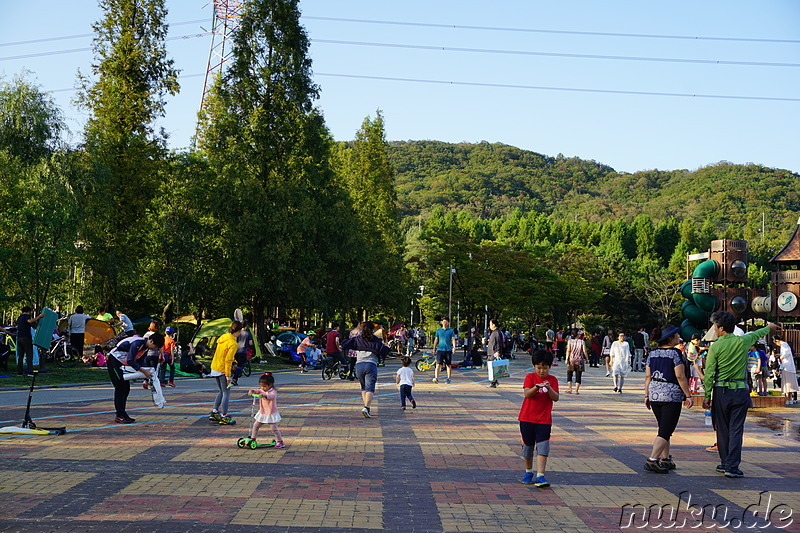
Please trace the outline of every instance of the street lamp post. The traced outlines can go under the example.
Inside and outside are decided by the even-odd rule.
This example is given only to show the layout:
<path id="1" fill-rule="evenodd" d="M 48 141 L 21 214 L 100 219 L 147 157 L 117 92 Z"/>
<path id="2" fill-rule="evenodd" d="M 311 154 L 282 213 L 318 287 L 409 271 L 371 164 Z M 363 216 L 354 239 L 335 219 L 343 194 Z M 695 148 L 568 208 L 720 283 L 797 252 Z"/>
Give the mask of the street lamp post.
<path id="1" fill-rule="evenodd" d="M 452 292 L 453 274 L 455 271 L 451 263 L 449 266 L 449 293 L 448 314 L 447 318 L 449 322 L 452 317 Z"/>

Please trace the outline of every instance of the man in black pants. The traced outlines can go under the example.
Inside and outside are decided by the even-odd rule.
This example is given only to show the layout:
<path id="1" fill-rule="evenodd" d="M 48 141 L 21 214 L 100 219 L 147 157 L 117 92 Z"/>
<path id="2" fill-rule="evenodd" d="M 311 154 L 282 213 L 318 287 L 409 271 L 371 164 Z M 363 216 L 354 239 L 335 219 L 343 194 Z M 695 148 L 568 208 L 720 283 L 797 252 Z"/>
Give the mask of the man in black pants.
<path id="1" fill-rule="evenodd" d="M 126 412 L 127 399 L 130 392 L 130 382 L 124 379 L 122 367 L 129 366 L 136 370 L 141 371 L 147 379 L 151 378 L 150 371 L 141 366 L 140 360 L 147 354 L 148 350 L 160 350 L 164 344 L 164 338 L 162 334 L 155 332 L 147 338 L 135 337 L 129 337 L 122 340 L 109 354 L 107 361 L 107 367 L 110 379 L 114 387 L 114 402 L 116 415 L 115 423 L 126 424 L 136 422 Z"/>
<path id="2" fill-rule="evenodd" d="M 705 366 L 705 378 L 704 382 L 705 396 L 703 403 L 703 409 L 711 409 L 721 464 L 717 466 L 716 471 L 730 478 L 739 478 L 744 476 L 743 472 L 739 469 L 745 420 L 748 409 L 751 405 L 750 392 L 746 382 L 748 350 L 759 338 L 778 328 L 777 324 L 769 323 L 768 326 L 738 337 L 733 335 L 736 319 L 730 312 L 718 311 L 711 315 L 712 327 L 718 338 L 709 348 Z"/>
<path id="3" fill-rule="evenodd" d="M 17 374 L 23 374 L 23 360 L 27 358 L 27 372 L 32 374 L 33 368 L 33 339 L 31 331 L 32 324 L 41 318 L 45 316 L 43 312 L 34 318 L 31 315 L 31 308 L 25 305 L 22 309 L 22 313 L 17 320 L 16 324 L 17 328 Z M 44 371 L 44 361 L 40 357 L 39 366 L 40 371 Z"/>

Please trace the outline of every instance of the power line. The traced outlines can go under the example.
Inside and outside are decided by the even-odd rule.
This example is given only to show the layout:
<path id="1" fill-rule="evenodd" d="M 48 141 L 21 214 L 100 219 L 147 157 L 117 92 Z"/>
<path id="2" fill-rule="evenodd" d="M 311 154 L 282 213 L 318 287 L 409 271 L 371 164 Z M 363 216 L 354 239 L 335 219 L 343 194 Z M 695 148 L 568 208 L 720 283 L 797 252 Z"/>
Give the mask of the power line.
<path id="1" fill-rule="evenodd" d="M 744 100 L 791 102 L 800 102 L 800 98 L 747 96 L 741 95 L 724 95 L 662 92 L 637 91 L 564 87 L 540 86 L 509 84 L 439 80 L 361 75 L 326 73 L 315 73 L 316 76 L 322 76 L 383 81 L 392 81 L 461 86 L 471 86 L 493 88 L 502 88 L 555 91 L 589 93 L 655 96 L 687 97 L 696 98 Z"/>
<path id="2" fill-rule="evenodd" d="M 65 88 L 49 90 L 43 91 L 46 93 L 74 92 L 80 90 L 77 88 Z M 178 79 L 195 78 L 204 76 L 205 74 L 200 73 L 196 74 L 190 74 L 182 75 L 178 76 Z"/>
<path id="3" fill-rule="evenodd" d="M 477 53 L 535 56 L 544 57 L 574 58 L 658 62 L 664 62 L 748 66 L 789 67 L 795 68 L 800 67 L 800 63 L 775 63 L 769 62 L 747 61 L 700 59 L 650 57 L 644 56 L 625 56 L 547 52 L 512 50 L 452 47 L 408 44 L 352 41 L 321 39 L 311 39 L 312 42 L 334 44 L 409 49 L 447 51 Z"/>
<path id="4" fill-rule="evenodd" d="M 94 33 L 85 33 L 83 34 L 77 34 L 64 36 L 44 38 L 29 40 L 4 43 L 0 43 L 0 47 L 32 44 L 55 41 L 91 37 L 95 35 Z M 169 24 L 170 27 L 205 22 L 210 22 L 206 19 L 197 19 L 199 20 L 183 21 Z"/>
<path id="5" fill-rule="evenodd" d="M 66 54 L 80 52 L 92 51 L 92 47 L 82 47 L 73 49 L 59 50 L 20 55 L 14 56 L 0 57 L 0 61 L 15 60 Z M 202 32 L 204 33 L 181 35 L 183 36 L 175 36 L 166 38 L 165 41 L 172 41 L 176 40 L 198 38 L 210 35 L 213 32 Z"/>
<path id="6" fill-rule="evenodd" d="M 581 88 L 492 83 L 461 81 L 455 81 L 394 77 L 332 73 L 323 73 L 315 72 L 314 76 L 335 77 L 349 79 L 356 79 L 431 84 L 458 86 L 473 86 L 478 87 L 571 92 L 607 94 L 633 95 L 644 96 L 658 96 L 713 99 L 763 101 L 800 102 L 800 98 L 780 97 L 769 97 L 738 95 L 727 95 L 680 93 L 639 91 Z M 49 93 L 75 91 L 75 88 L 65 88 L 46 91 Z M 197 74 L 179 75 L 179 79 L 204 76 L 206 74 Z"/>
<path id="7" fill-rule="evenodd" d="M 650 38 L 665 39 L 723 41 L 751 43 L 755 42 L 793 44 L 800 44 L 800 40 L 784 39 L 750 38 L 726 37 L 696 36 L 660 34 L 641 34 L 586 31 L 556 30 L 529 28 L 500 27 L 445 24 L 360 19 L 332 17 L 302 16 L 306 19 L 315 20 L 389 25 L 457 29 L 498 31 L 532 33 L 594 36 L 636 38 Z"/>
<path id="8" fill-rule="evenodd" d="M 476 53 L 525 56 L 612 60 L 696 64 L 709 64 L 735 66 L 783 67 L 794 68 L 800 67 L 800 63 L 792 63 L 749 61 L 702 59 L 653 57 L 649 56 L 624 56 L 597 54 L 585 54 L 513 50 L 454 47 L 393 43 L 322 39 L 310 39 L 314 43 L 406 49 L 453 52 Z M 0 57 L 0 61 L 15 60 L 90 51 L 90 47 L 43 52 L 13 56 Z M 203 37 L 211 34 L 211 31 L 202 33 L 168 37 L 166 41 Z"/>

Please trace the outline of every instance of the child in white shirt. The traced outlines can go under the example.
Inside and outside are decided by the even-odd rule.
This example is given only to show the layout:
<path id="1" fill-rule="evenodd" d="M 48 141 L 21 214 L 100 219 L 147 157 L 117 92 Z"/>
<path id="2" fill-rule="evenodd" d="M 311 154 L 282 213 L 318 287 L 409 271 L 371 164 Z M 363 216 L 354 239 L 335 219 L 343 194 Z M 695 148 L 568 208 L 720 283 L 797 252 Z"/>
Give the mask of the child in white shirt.
<path id="1" fill-rule="evenodd" d="M 410 366 L 412 360 L 408 357 L 401 357 L 402 367 L 396 372 L 396 383 L 399 385 L 401 401 L 401 409 L 406 411 L 406 399 L 410 400 L 413 409 L 417 408 L 417 405 L 411 393 L 413 385 L 415 383 L 413 370 Z"/>

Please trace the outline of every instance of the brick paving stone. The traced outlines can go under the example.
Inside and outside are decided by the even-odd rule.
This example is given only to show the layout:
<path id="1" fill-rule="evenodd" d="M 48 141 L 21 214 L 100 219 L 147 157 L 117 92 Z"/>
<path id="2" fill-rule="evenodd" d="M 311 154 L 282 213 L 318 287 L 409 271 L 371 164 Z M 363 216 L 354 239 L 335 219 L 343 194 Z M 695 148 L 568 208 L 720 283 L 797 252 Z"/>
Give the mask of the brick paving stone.
<path id="1" fill-rule="evenodd" d="M 704 510 L 702 529 L 739 532 L 735 522 L 723 519 L 747 516 L 745 512 L 769 497 L 774 521 L 800 509 L 800 445 L 794 437 L 797 423 L 783 420 L 796 411 L 785 407 L 766 425 L 751 417 L 746 428 L 742 467 L 747 477 L 731 480 L 714 472 L 717 456 L 703 450 L 715 440 L 699 409 L 685 410 L 670 446 L 679 469 L 664 476 L 644 471 L 642 467 L 656 433 L 655 417 L 641 405 L 642 375 L 630 377 L 624 395 L 613 394 L 601 369 L 588 369 L 580 396 L 564 394 L 555 407 L 547 490 L 521 484 L 522 464 L 517 417 L 526 362 L 512 362 L 513 375 L 494 389 L 487 388 L 484 371 L 455 371 L 452 385 L 432 384 L 428 373 L 419 374 L 414 393 L 420 408 L 400 412 L 398 393 L 390 381 L 395 368 L 382 369 L 372 419 L 362 418 L 357 384 L 338 381 L 281 385 L 281 428 L 287 447 L 283 449 L 241 450 L 235 442 L 249 431 L 250 400 L 235 392 L 231 406 L 238 425 L 222 426 L 208 422 L 209 393 L 170 391 L 166 409 L 153 409 L 148 397 L 131 398 L 130 409 L 140 423 L 126 426 L 112 424 L 111 401 L 51 406 L 47 425 L 67 425 L 71 432 L 62 436 L 0 438 L 0 531 L 241 532 L 254 530 L 296 532 L 316 531 L 479 532 L 551 532 L 651 530 L 697 531 L 685 506 Z M 760 519 L 759 531 L 800 531 L 795 521 L 781 529 Z M 0 418 L 18 419 L 20 408 L 0 409 Z M 663 521 L 671 508 L 679 519 L 672 525 Z M 564 366 L 552 370 L 564 384 Z M 262 428 L 261 441 L 272 439 L 268 428 Z"/>

